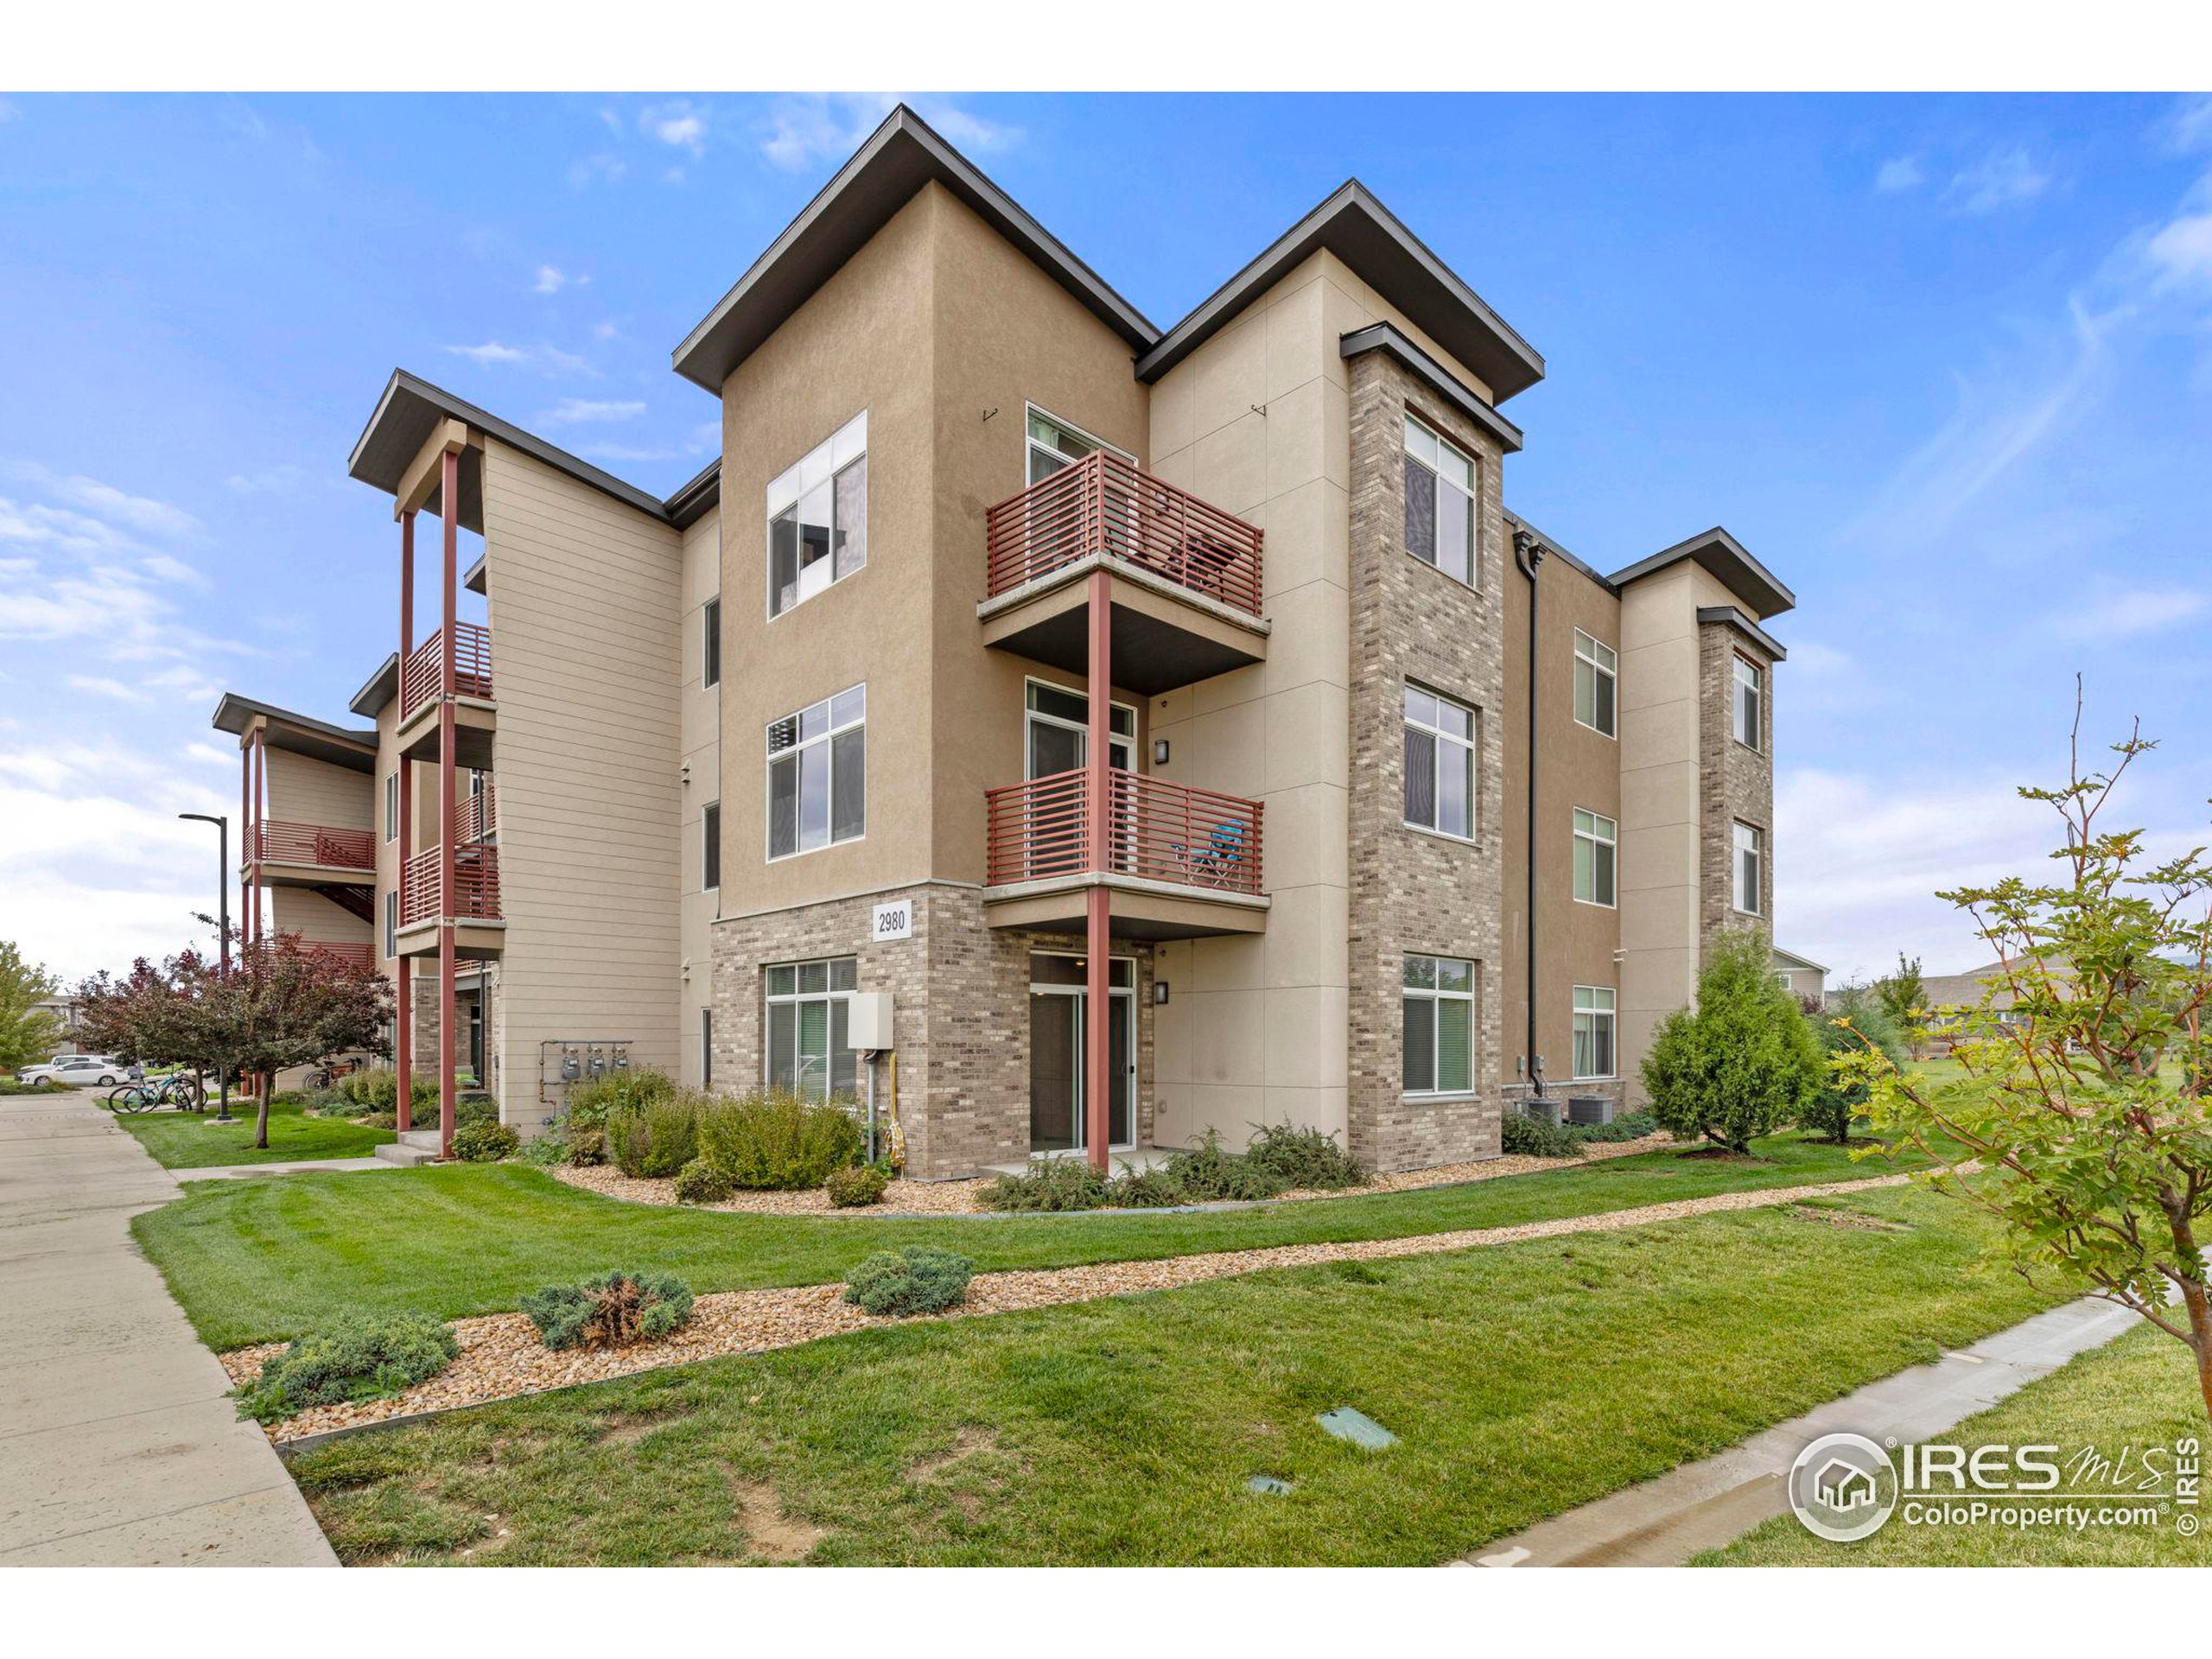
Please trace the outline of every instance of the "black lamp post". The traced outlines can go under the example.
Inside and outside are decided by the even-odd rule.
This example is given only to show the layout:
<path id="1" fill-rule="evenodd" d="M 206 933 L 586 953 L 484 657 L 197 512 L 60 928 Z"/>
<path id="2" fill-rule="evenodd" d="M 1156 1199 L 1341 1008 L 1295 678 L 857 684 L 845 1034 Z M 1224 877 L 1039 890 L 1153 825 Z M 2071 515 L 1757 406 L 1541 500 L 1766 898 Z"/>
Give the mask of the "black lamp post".
<path id="1" fill-rule="evenodd" d="M 227 853 L 227 817 L 194 813 L 178 814 L 181 819 L 205 822 L 216 825 L 219 834 L 219 947 L 220 966 L 226 976 L 230 961 L 227 899 L 229 876 Z M 228 1109 L 228 1080 L 226 1069 L 219 1063 L 218 1072 L 219 1093 L 218 1122 L 232 1122 Z"/>

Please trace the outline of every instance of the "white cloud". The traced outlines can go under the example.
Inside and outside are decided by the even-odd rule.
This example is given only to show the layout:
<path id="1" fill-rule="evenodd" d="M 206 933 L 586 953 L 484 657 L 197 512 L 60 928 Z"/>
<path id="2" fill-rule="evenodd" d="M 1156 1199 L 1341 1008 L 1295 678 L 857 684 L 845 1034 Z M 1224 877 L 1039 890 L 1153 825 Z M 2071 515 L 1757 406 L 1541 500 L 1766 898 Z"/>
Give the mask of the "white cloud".
<path id="1" fill-rule="evenodd" d="M 541 295 L 556 294 L 566 287 L 588 285 L 591 279 L 588 274 L 572 276 L 550 264 L 541 264 L 537 269 L 532 291 Z"/>
<path id="2" fill-rule="evenodd" d="M 0 474 L 39 488 L 41 493 L 67 502 L 101 522 L 110 522 L 139 533 L 181 538 L 197 536 L 203 528 L 200 520 L 188 511 L 153 498 L 135 494 L 86 475 L 60 474 L 36 462 L 11 461 L 0 465 Z"/>
<path id="3" fill-rule="evenodd" d="M 2050 631 L 2063 638 L 2094 641 L 2113 640 L 2160 631 L 2185 623 L 2204 613 L 2210 601 L 2204 592 L 2187 589 L 2126 589 L 2102 596 L 2083 609 L 2078 603 L 2050 620 Z"/>
<path id="4" fill-rule="evenodd" d="M 601 321 L 594 325 L 592 331 L 594 339 L 602 342 L 620 337 L 620 330 L 617 322 L 611 320 Z"/>
<path id="5" fill-rule="evenodd" d="M 67 677 L 66 683 L 70 689 L 116 700 L 134 702 L 151 702 L 149 694 L 111 677 L 92 676 L 73 673 Z"/>
<path id="6" fill-rule="evenodd" d="M 897 94 L 800 94 L 778 99 L 762 124 L 761 152 L 775 166 L 797 171 L 824 162 L 842 162 L 858 147 L 901 99 Z M 1004 150 L 1021 142 L 1021 130 L 981 117 L 950 101 L 932 97 L 904 99 L 950 142 L 964 150 L 984 152 Z"/>
<path id="7" fill-rule="evenodd" d="M 466 359 L 481 366 L 494 364 L 522 363 L 528 360 L 529 353 L 518 348 L 511 347 L 495 340 L 474 346 L 448 345 L 443 348 L 448 353 Z"/>
<path id="8" fill-rule="evenodd" d="M 2025 149 L 2018 146 L 1993 151 L 1955 175 L 1945 194 L 1959 212 L 1972 215 L 1985 214 L 2018 202 L 2030 200 L 2040 195 L 2052 181 L 2050 175 L 2033 162 Z"/>
<path id="9" fill-rule="evenodd" d="M 580 190 L 595 182 L 611 185 L 620 181 L 628 174 L 627 163 L 619 156 L 610 152 L 599 152 L 578 160 L 571 165 L 569 176 L 572 187 Z"/>
<path id="10" fill-rule="evenodd" d="M 2156 271 L 2160 287 L 2166 289 L 2186 286 L 2212 289 L 2212 214 L 2190 214 L 2173 219 L 2147 238 L 2144 245 L 2145 257 Z"/>
<path id="11" fill-rule="evenodd" d="M 480 366 L 518 365 L 531 367 L 549 375 L 569 374 L 595 375 L 588 359 L 544 343 L 527 347 L 517 347 L 495 340 L 474 346 L 448 345 L 443 348 L 447 353 L 467 359 Z"/>
<path id="12" fill-rule="evenodd" d="M 300 467 L 286 464 L 252 474 L 234 474 L 225 479 L 226 487 L 236 493 L 247 495 L 289 493 L 303 480 L 304 475 Z"/>
<path id="13" fill-rule="evenodd" d="M 683 149 L 696 156 L 703 154 L 707 124 L 704 112 L 687 100 L 677 100 L 669 104 L 649 106 L 639 112 L 639 124 L 640 131 L 664 144 Z"/>
<path id="14" fill-rule="evenodd" d="M 1879 193 L 1898 193 L 1914 189 L 1925 181 L 1926 175 L 1918 157 L 1912 156 L 1904 156 L 1885 161 L 1878 172 L 1873 188 Z"/>
<path id="15" fill-rule="evenodd" d="M 2182 154 L 2212 149 L 2212 93 L 2195 93 L 2183 96 L 2165 124 L 2164 136 L 2167 147 Z"/>
<path id="16" fill-rule="evenodd" d="M 552 425 L 620 422 L 632 419 L 645 412 L 647 406 L 643 401 L 596 400 L 567 397 L 550 409 L 540 412 L 536 418 L 541 423 Z"/>

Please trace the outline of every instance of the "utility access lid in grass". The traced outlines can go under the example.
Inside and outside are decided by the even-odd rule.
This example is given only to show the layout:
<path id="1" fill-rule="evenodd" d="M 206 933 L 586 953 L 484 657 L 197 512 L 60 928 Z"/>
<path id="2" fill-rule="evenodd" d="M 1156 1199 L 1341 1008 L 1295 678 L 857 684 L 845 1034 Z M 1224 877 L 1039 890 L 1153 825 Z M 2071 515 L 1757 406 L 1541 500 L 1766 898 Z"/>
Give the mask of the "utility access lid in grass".
<path id="1" fill-rule="evenodd" d="M 1398 1437 L 1356 1408 L 1341 1407 L 1319 1414 L 1315 1420 L 1329 1434 L 1370 1451 L 1385 1449 L 1397 1443 Z"/>

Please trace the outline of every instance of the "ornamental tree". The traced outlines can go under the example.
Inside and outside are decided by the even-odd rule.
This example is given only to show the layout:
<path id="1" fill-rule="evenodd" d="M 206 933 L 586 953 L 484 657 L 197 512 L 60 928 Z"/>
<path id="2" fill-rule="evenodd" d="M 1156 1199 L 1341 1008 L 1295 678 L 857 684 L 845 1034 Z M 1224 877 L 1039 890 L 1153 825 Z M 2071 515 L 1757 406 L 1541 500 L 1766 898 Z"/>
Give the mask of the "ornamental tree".
<path id="1" fill-rule="evenodd" d="M 1835 995 L 1833 1007 L 1817 1012 L 1812 1026 L 1826 1062 L 1870 1046 L 1893 1065 L 1902 1065 L 1907 1057 L 1904 1039 L 1880 995 L 1872 988 L 1856 984 L 1842 987 Z M 1840 1075 L 1824 1062 L 1822 1076 L 1800 1120 L 1803 1126 L 1839 1146 L 1847 1145 L 1853 1121 L 1866 1116 L 1870 1091 L 1866 1081 L 1847 1067 Z"/>
<path id="2" fill-rule="evenodd" d="M 0 939 L 0 1071 L 14 1071 L 47 1059 L 66 1034 L 61 1020 L 52 1012 L 36 1006 L 54 995 L 56 982 L 43 969 L 27 963 L 14 943 Z"/>
<path id="3" fill-rule="evenodd" d="M 2145 851 L 2142 830 L 2107 829 L 2099 823 L 2131 763 L 2154 746 L 2136 731 L 2112 748 L 2117 764 L 2085 773 L 2079 756 L 2079 700 L 2067 783 L 2056 788 L 2021 788 L 2020 796 L 2053 807 L 2065 827 L 2055 880 L 2014 878 L 1938 894 L 1966 910 L 1999 963 L 1979 1005 L 1961 1011 L 1955 1053 L 1964 1076 L 1948 1084 L 1930 1084 L 1866 1045 L 1837 1064 L 1867 1084 L 1870 1115 L 1883 1135 L 1936 1157 L 1944 1166 L 1923 1179 L 2001 1223 L 1998 1255 L 2029 1280 L 2074 1284 L 2127 1307 L 2192 1349 L 2208 1414 L 2212 1416 L 2212 1300 L 2202 1234 L 2212 1207 L 2212 1033 L 2206 1018 L 2212 1001 L 2212 870 L 2202 848 L 2161 860 Z"/>
<path id="4" fill-rule="evenodd" d="M 1816 1041 L 1793 995 L 1776 979 L 1767 938 L 1754 929 L 1727 929 L 1718 934 L 1706 953 L 1694 1008 L 1677 1009 L 1662 1022 L 1641 1071 L 1652 1115 L 1680 1139 L 1705 1138 L 1738 1154 L 1747 1153 L 1751 1141 L 1800 1116 L 1821 1084 L 1821 1057 Z"/>
<path id="5" fill-rule="evenodd" d="M 1908 958 L 1900 951 L 1897 973 L 1877 979 L 1872 992 L 1893 1031 L 1902 1034 L 1913 1058 L 1919 1058 L 1926 1048 L 1923 1030 L 1927 1012 L 1927 996 L 1919 957 Z"/>

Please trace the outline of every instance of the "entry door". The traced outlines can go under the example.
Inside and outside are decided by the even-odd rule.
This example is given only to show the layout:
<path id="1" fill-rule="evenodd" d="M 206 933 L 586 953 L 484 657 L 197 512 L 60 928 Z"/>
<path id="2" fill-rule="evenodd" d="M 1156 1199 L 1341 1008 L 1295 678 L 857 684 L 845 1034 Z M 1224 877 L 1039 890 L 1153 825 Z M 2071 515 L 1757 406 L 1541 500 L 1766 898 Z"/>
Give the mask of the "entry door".
<path id="1" fill-rule="evenodd" d="M 1033 982 L 1030 1000 L 1031 1148 L 1039 1153 L 1086 1150 L 1085 1074 L 1087 994 L 1078 981 L 1075 985 Z M 1111 1090 L 1108 1128 L 1109 1146 L 1128 1146 L 1134 1142 L 1135 1078 L 1135 999 L 1133 988 L 1116 988 L 1109 992 L 1108 1072 Z M 1073 957 L 1038 958 L 1054 976 L 1081 975 L 1081 961 Z"/>

